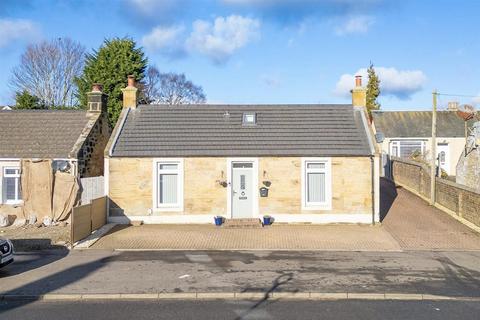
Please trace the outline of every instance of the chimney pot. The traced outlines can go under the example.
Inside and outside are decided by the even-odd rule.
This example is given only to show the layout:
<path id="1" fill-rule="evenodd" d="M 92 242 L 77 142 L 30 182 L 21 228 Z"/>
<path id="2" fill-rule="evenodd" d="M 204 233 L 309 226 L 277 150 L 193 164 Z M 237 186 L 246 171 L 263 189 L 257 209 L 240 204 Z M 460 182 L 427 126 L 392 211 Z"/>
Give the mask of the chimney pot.
<path id="1" fill-rule="evenodd" d="M 102 92 L 103 87 L 102 85 L 98 83 L 94 83 L 92 86 L 92 92 Z"/>
<path id="2" fill-rule="evenodd" d="M 136 81 L 134 75 L 129 75 L 128 78 L 127 83 L 129 88 L 130 87 L 136 87 Z"/>
<path id="3" fill-rule="evenodd" d="M 362 85 L 362 76 L 360 75 L 356 75 L 355 78 L 355 83 L 356 87 L 361 87 Z"/>

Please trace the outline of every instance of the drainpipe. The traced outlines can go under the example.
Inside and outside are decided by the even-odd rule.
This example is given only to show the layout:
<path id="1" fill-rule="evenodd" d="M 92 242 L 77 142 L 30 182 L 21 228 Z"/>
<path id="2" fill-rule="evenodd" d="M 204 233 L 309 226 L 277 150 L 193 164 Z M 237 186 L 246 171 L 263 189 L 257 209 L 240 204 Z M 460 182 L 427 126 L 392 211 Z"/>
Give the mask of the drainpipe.
<path id="1" fill-rule="evenodd" d="M 375 182 L 375 177 L 374 166 L 375 168 L 374 161 L 374 155 L 370 155 L 371 167 L 371 189 L 372 209 L 372 225 L 375 225 Z"/>

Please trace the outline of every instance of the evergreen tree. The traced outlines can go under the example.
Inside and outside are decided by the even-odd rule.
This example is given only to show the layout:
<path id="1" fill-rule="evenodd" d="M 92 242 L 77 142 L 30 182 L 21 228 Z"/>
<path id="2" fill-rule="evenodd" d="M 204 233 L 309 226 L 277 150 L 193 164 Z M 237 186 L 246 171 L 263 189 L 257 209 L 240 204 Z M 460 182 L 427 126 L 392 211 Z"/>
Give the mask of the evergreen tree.
<path id="1" fill-rule="evenodd" d="M 101 47 L 92 54 L 87 54 L 83 74 L 75 80 L 78 88 L 78 97 L 81 106 L 87 107 L 87 94 L 91 89 L 93 83 L 98 83 L 102 84 L 104 93 L 108 95 L 108 102 L 107 106 L 110 126 L 113 127 L 118 119 L 122 109 L 122 101 L 123 99 L 121 89 L 125 88 L 128 75 L 134 75 L 137 81 L 142 81 L 147 65 L 147 59 L 142 49 L 136 47 L 136 43 L 131 38 L 116 38 L 112 39 L 106 39 Z"/>
<path id="2" fill-rule="evenodd" d="M 377 99 L 380 94 L 380 81 L 375 71 L 373 64 L 370 65 L 367 71 L 368 75 L 368 81 L 366 93 L 366 106 L 369 114 L 371 114 L 371 111 L 380 109 L 381 106 Z"/>
<path id="3" fill-rule="evenodd" d="M 21 92 L 17 92 L 15 96 L 16 103 L 15 108 L 16 109 L 47 109 L 37 96 L 30 94 L 28 91 L 24 90 Z"/>

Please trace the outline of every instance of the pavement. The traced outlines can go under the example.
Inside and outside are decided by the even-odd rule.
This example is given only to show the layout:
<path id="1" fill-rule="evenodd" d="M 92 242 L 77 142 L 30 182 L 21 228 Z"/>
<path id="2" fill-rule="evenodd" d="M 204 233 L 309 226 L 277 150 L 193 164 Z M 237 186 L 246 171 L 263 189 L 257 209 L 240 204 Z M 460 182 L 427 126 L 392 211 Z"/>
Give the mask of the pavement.
<path id="1" fill-rule="evenodd" d="M 399 319 L 432 320 L 478 319 L 480 312 L 480 302 L 434 301 L 361 301 L 357 300 L 345 301 L 272 301 L 268 300 L 250 301 L 177 301 L 156 302 L 144 301 L 94 301 L 69 303 L 63 302 L 37 302 L 25 305 L 25 302 L 0 302 L 0 319 L 44 320 L 67 319 L 102 319 L 107 320 L 130 319 L 142 320 L 147 319 L 189 319 L 210 320 L 219 319 L 223 320 L 276 319 L 311 319 L 334 320 L 347 319 L 370 320 Z"/>

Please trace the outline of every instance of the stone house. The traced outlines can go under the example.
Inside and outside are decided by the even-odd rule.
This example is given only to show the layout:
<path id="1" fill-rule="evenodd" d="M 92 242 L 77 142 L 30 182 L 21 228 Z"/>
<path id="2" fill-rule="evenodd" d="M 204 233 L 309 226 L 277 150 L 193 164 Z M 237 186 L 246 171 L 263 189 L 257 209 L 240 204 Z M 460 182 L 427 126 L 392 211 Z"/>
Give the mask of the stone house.
<path id="1" fill-rule="evenodd" d="M 373 111 L 372 115 L 374 130 L 384 135 L 384 139 L 380 146 L 382 154 L 404 158 L 410 158 L 414 155 L 419 156 L 428 162 L 431 159 L 432 111 Z M 449 176 L 456 176 L 456 165 L 464 149 L 465 143 L 465 122 L 453 111 L 437 111 L 437 145 L 436 150 L 439 167 L 445 171 Z M 388 162 L 384 161 L 387 167 Z"/>
<path id="2" fill-rule="evenodd" d="M 59 170 L 69 172 L 79 178 L 103 175 L 104 171 L 103 151 L 110 136 L 106 108 L 106 96 L 101 91 L 101 85 L 94 85 L 93 90 L 88 95 L 88 110 L 0 110 L 0 205 L 17 205 L 22 203 L 21 180 L 21 159 L 52 159 L 53 170 Z"/>
<path id="3" fill-rule="evenodd" d="M 457 172 L 456 181 L 458 183 L 466 186 L 474 190 L 475 192 L 480 193 L 480 121 L 473 120 L 475 121 L 472 126 L 470 135 L 468 137 L 466 144 L 457 164 L 456 168 Z"/>
<path id="4" fill-rule="evenodd" d="M 129 86 L 123 90 L 124 108 L 105 151 L 106 185 L 109 202 L 109 221 L 120 223 L 139 221 L 146 223 L 213 223 L 213 217 L 219 215 L 228 219 L 245 218 L 257 218 L 270 214 L 276 222 L 345 223 L 371 223 L 379 220 L 379 161 L 365 109 L 365 92 L 359 77 L 352 97 L 355 105 L 195 105 L 174 106 L 162 105 L 138 105 L 134 80 L 129 78 Z"/>

